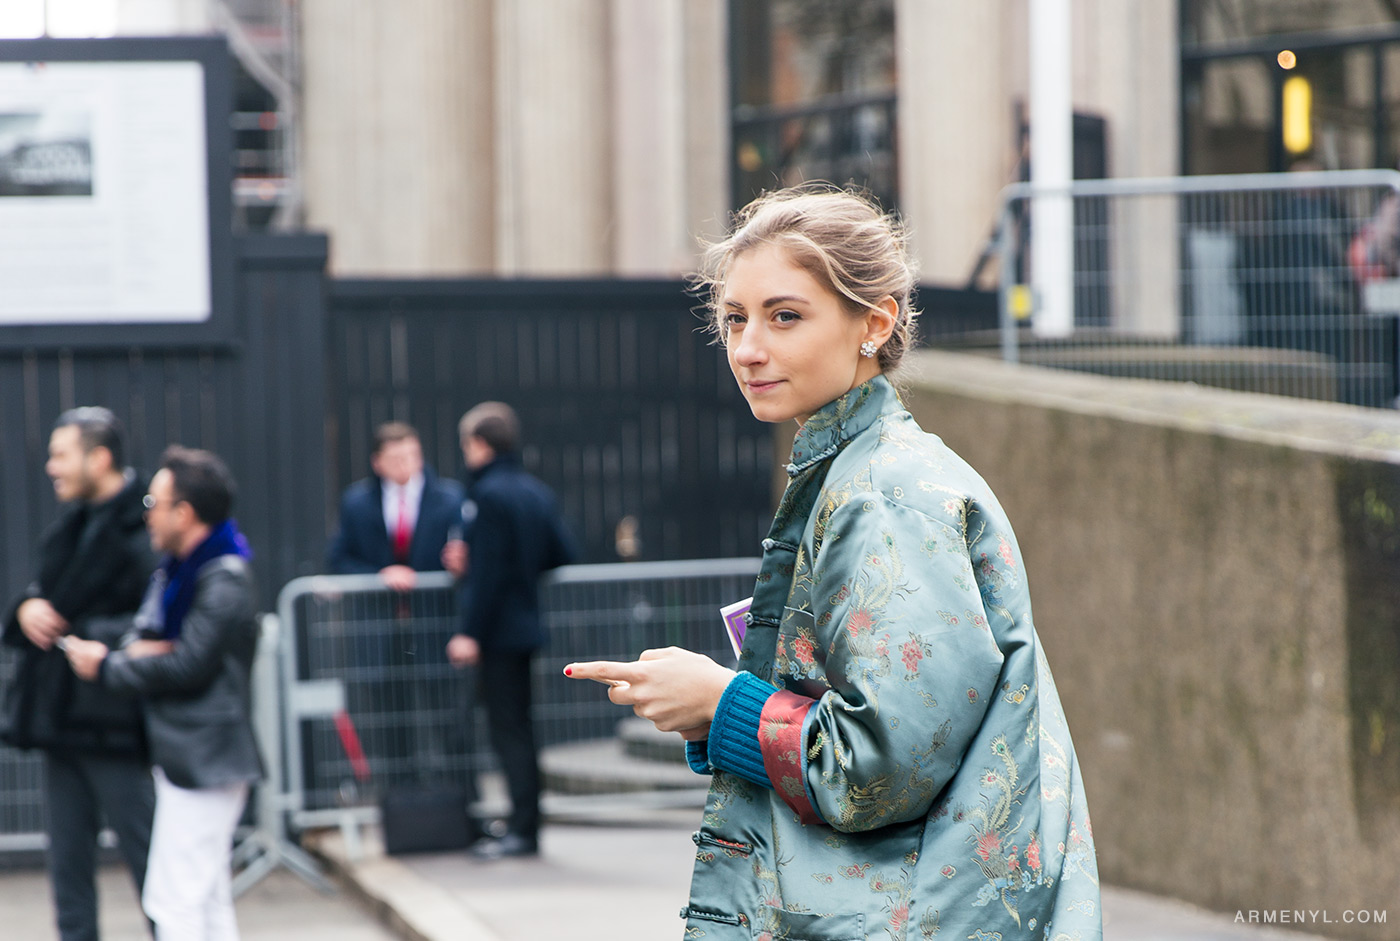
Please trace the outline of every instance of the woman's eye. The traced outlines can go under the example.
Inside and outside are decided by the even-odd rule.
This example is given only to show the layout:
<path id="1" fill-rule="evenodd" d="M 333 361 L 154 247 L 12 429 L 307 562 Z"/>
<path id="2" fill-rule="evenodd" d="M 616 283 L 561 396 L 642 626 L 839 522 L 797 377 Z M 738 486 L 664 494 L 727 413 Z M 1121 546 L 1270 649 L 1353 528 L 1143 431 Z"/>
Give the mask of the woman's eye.
<path id="1" fill-rule="evenodd" d="M 796 312 L 788 310 L 781 310 L 775 313 L 775 319 L 782 323 L 788 323 L 800 320 L 801 316 Z"/>
<path id="2" fill-rule="evenodd" d="M 742 326 L 746 319 L 742 314 L 731 312 L 724 316 L 724 323 L 727 328 L 732 328 L 736 326 Z"/>

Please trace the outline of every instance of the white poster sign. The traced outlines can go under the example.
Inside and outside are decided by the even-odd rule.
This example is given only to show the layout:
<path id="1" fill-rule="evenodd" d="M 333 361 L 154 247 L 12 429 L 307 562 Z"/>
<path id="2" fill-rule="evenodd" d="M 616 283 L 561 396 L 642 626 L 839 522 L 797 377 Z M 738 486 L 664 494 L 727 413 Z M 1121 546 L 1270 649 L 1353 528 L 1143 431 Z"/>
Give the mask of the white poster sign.
<path id="1" fill-rule="evenodd" d="M 208 321 L 211 315 L 209 194 L 203 65 L 193 62 L 0 62 L 0 324 L 189 323 Z"/>

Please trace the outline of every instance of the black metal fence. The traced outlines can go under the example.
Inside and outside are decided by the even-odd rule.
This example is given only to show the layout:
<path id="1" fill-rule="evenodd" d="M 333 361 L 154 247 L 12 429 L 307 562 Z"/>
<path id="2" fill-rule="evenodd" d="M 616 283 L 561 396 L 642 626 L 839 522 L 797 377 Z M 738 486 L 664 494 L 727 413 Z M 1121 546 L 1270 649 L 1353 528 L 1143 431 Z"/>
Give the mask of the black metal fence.
<path id="1" fill-rule="evenodd" d="M 60 411 L 79 404 L 107 404 L 128 424 L 132 466 L 148 474 L 170 442 L 213 449 L 226 457 L 241 487 L 236 514 L 253 546 L 265 604 L 291 578 L 320 571 L 341 488 L 369 472 L 368 443 L 375 423 L 394 418 L 419 427 L 429 459 L 448 476 L 462 471 L 455 424 L 467 407 L 487 399 L 504 400 L 519 409 L 526 437 L 525 464 L 557 490 L 587 561 L 617 561 L 616 530 L 630 516 L 636 523 L 638 559 L 668 559 L 750 554 L 765 531 L 771 508 L 772 439 L 767 427 L 753 419 L 679 281 L 326 281 L 323 237 L 265 237 L 240 239 L 235 340 L 207 346 L 82 348 L 57 346 L 0 351 L 0 444 L 9 458 L 0 465 L 0 594 L 13 599 L 31 576 L 37 538 L 57 510 L 43 467 L 51 424 Z"/>
<path id="2" fill-rule="evenodd" d="M 754 419 L 729 373 L 722 351 L 711 345 L 680 281 L 443 281 L 338 281 L 331 286 L 328 434 L 332 495 L 369 471 L 370 432 L 381 421 L 403 419 L 419 429 L 429 461 L 445 476 L 462 472 L 456 422 L 469 407 L 484 400 L 504 400 L 519 411 L 523 428 L 525 466 L 555 488 L 586 562 L 618 561 L 617 534 L 635 521 L 639 558 L 653 560 L 751 555 L 771 517 L 772 430 Z"/>
<path id="3" fill-rule="evenodd" d="M 324 237 L 249 237 L 240 241 L 236 295 L 236 339 L 231 343 L 197 347 L 68 348 L 60 346 L 0 351 L 0 445 L 7 457 L 0 465 L 0 593 L 7 602 L 30 580 L 38 537 L 58 509 L 43 469 L 51 425 L 60 412 L 75 405 L 102 404 L 112 408 L 128 426 L 130 461 L 140 473 L 149 473 L 168 443 L 213 449 L 225 457 L 241 487 L 236 514 L 256 550 L 255 567 L 268 605 L 286 579 L 317 570 L 325 532 L 324 363 Z"/>

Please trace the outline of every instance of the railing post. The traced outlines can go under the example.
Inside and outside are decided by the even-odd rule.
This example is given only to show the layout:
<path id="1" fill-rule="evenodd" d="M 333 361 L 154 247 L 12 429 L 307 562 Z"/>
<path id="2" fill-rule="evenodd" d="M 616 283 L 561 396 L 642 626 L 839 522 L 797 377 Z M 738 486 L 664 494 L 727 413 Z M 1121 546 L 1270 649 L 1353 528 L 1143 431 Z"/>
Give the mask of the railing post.
<path id="1" fill-rule="evenodd" d="M 998 292 L 1000 333 L 1002 358 L 1005 362 L 1016 363 L 1019 359 L 1017 325 L 1012 306 L 1012 290 L 1015 283 L 1015 235 L 1013 231 L 1013 215 L 1011 211 L 1012 202 L 1019 197 L 1007 196 L 1003 199 L 997 236 L 998 272 L 999 288 Z"/>
<path id="2" fill-rule="evenodd" d="M 1030 0 L 1030 119 L 1031 174 L 1036 193 L 1031 202 L 1031 280 L 1036 294 L 1035 315 L 1031 324 L 1037 337 L 1068 338 L 1074 331 L 1074 262 L 1075 238 L 1072 194 L 1069 188 L 1073 175 L 1073 128 L 1071 37 L 1071 0 Z"/>

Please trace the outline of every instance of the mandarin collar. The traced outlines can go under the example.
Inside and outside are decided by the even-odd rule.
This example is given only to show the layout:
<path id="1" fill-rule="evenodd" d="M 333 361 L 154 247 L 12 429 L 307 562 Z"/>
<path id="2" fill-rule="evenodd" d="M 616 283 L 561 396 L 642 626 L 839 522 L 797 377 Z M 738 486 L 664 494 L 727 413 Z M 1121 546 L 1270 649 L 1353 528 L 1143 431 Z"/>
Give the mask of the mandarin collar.
<path id="1" fill-rule="evenodd" d="M 887 411 L 903 407 L 894 388 L 884 375 L 880 374 L 839 397 L 816 412 L 805 422 L 795 438 L 786 471 L 790 478 L 816 463 L 832 455 L 851 439 L 870 427 Z"/>

